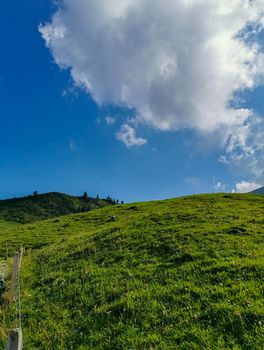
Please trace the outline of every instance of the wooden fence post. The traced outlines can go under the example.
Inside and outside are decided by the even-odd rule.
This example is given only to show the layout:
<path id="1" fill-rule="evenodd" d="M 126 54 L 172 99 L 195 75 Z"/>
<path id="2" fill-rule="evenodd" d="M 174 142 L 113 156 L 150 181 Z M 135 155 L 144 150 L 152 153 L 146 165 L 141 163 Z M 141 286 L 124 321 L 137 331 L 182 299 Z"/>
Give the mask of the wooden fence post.
<path id="1" fill-rule="evenodd" d="M 14 302 L 16 293 L 16 286 L 18 274 L 19 268 L 19 262 L 20 258 L 19 257 L 19 253 L 17 252 L 14 257 L 13 264 L 12 277 L 10 290 L 9 297 L 9 302 L 12 303 Z"/>
<path id="2" fill-rule="evenodd" d="M 19 268 L 18 272 L 19 272 L 21 267 L 23 255 L 24 253 L 24 249 L 22 245 L 21 246 L 19 254 Z"/>
<path id="3" fill-rule="evenodd" d="M 18 329 L 11 330 L 8 337 L 7 345 L 6 350 L 22 350 L 23 346 L 22 337 L 22 332 L 21 328 L 16 328 Z"/>
<path id="4" fill-rule="evenodd" d="M 6 259 L 8 259 L 8 245 L 6 241 Z"/>

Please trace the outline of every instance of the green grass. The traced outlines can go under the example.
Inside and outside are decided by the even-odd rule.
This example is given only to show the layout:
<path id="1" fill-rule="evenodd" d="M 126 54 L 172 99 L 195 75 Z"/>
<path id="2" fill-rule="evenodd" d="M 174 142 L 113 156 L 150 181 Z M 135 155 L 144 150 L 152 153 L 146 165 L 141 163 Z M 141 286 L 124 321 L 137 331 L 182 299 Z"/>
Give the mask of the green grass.
<path id="1" fill-rule="evenodd" d="M 55 192 L 34 195 L 18 198 L 9 199 L 0 201 L 0 220 L 13 221 L 20 223 L 28 223 L 36 221 L 74 213 L 90 211 L 90 210 L 97 209 L 112 204 L 110 201 L 90 197 L 86 199 L 83 198 Z"/>
<path id="2" fill-rule="evenodd" d="M 5 221 L 0 219 L 0 234 L 2 234 L 7 230 L 12 229 L 19 226 L 19 224 L 15 222 L 9 221 Z"/>
<path id="3" fill-rule="evenodd" d="M 65 349 L 211 349 L 264 349 L 264 197 L 259 195 L 220 195 L 201 195 L 169 200 L 110 207 L 87 213 L 70 215 L 59 218 L 22 226 L 15 230 L 8 230 L 4 236 L 0 236 L 0 256 L 4 257 L 5 242 L 9 245 L 9 250 L 14 252 L 22 241 L 27 249 L 21 275 L 23 319 L 25 350 L 44 349 L 48 350 Z M 3 349 L 8 328 L 14 326 L 15 311 L 6 305 L 0 314 L 1 336 L 0 347 Z M 117 220 L 111 221 L 113 214 Z"/>

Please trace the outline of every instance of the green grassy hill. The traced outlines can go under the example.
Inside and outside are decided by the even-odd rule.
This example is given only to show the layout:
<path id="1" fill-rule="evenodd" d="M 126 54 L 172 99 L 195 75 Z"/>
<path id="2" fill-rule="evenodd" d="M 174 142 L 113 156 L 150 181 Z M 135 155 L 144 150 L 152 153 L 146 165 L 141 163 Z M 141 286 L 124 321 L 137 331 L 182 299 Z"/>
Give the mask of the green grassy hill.
<path id="1" fill-rule="evenodd" d="M 7 230 L 12 229 L 18 226 L 18 223 L 15 222 L 2 220 L 0 218 L 0 233 L 3 232 L 5 232 Z"/>
<path id="2" fill-rule="evenodd" d="M 22 241 L 27 249 L 23 262 L 21 278 L 23 317 L 22 321 L 25 345 L 24 350 L 43 349 L 47 350 L 66 349 L 198 349 L 257 349 L 262 350 L 264 346 L 264 197 L 259 195 L 218 194 L 193 196 L 169 200 L 108 207 L 87 213 L 70 215 L 28 225 L 23 225 L 0 236 L 0 257 L 5 255 L 4 248 L 6 242 L 13 253 Z M 8 328 L 15 326 L 15 310 L 5 305 L 0 313 L 0 348 L 4 348 Z"/>
<path id="3" fill-rule="evenodd" d="M 108 201 L 101 199 L 89 198 L 85 199 L 81 197 L 72 196 L 60 193 L 53 192 L 44 194 L 32 195 L 26 197 L 3 200 L 0 201 L 0 220 L 13 221 L 21 223 L 28 223 L 33 221 L 46 219 L 68 214 L 79 212 L 85 212 L 94 209 L 100 208 L 110 204 Z"/>

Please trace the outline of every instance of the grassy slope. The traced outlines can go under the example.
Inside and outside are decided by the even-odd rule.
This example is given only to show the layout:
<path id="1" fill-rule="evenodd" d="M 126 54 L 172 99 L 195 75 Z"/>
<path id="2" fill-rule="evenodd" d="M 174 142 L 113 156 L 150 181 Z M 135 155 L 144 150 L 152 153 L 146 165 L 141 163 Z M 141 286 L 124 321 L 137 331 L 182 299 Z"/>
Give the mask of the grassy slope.
<path id="1" fill-rule="evenodd" d="M 11 231 L 6 236 L 0 236 L 0 248 L 7 240 L 10 247 L 23 241 L 28 250 L 23 262 L 22 277 L 23 327 L 26 350 L 43 349 L 199 349 L 264 349 L 264 234 L 263 221 L 264 197 L 256 195 L 218 195 L 189 197 L 164 201 L 109 207 L 88 213 L 72 215 L 20 227 L 19 236 Z M 11 317 L 15 312 L 7 308 L 0 316 L 2 340 L 0 347 L 3 348 L 7 328 L 12 326 Z M 108 221 L 112 215 L 117 215 L 117 221 Z M 0 257 L 5 252 L 0 249 Z"/>
<path id="2" fill-rule="evenodd" d="M 19 226 L 19 224 L 15 222 L 2 220 L 0 218 L 0 233 L 2 233 L 6 231 L 7 230 L 12 229 Z"/>
<path id="3" fill-rule="evenodd" d="M 28 223 L 33 221 L 46 219 L 73 213 L 86 211 L 103 207 L 110 204 L 101 199 L 89 198 L 85 200 L 81 197 L 72 196 L 60 193 L 53 192 L 51 193 L 42 194 L 34 196 L 30 196 L 5 200 L 0 200 L 0 220 L 10 220 L 22 223 Z"/>
<path id="4" fill-rule="evenodd" d="M 15 222 L 9 221 L 5 221 L 0 219 L 0 243 L 1 247 L 0 248 L 1 252 L 0 261 L 0 263 L 4 255 L 5 258 L 7 253 L 8 255 L 6 244 L 2 241 L 7 237 L 9 237 L 16 233 L 19 228 L 21 225 Z M 1 265 L 0 267 L 0 276 L 1 274 Z"/>

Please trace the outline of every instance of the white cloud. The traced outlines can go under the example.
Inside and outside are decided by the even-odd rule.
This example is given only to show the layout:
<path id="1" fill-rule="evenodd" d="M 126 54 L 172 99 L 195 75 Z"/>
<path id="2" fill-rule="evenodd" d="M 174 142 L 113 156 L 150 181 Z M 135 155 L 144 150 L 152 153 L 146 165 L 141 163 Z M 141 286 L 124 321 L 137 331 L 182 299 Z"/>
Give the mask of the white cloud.
<path id="1" fill-rule="evenodd" d="M 257 182 L 264 182 L 264 120 L 256 116 L 252 115 L 244 124 L 236 128 L 229 136 L 227 143 L 225 155 L 220 157 L 220 161 L 230 166 L 239 173 L 252 177 Z"/>
<path id="2" fill-rule="evenodd" d="M 214 185 L 214 190 L 217 192 L 225 192 L 227 187 L 227 185 L 219 181 Z"/>
<path id="3" fill-rule="evenodd" d="M 54 15 L 51 22 L 40 26 L 39 29 L 56 62 L 61 68 L 69 69 L 75 84 L 88 92 L 98 104 L 112 103 L 135 109 L 138 127 L 143 123 L 161 130 L 176 130 L 182 128 L 191 128 L 206 136 L 215 132 L 222 147 L 227 146 L 226 153 L 221 159 L 228 164 L 239 161 L 238 144 L 243 154 L 242 158 L 251 161 L 254 149 L 261 147 L 256 143 L 260 139 L 251 137 L 252 130 L 255 126 L 255 117 L 251 110 L 234 105 L 234 96 L 244 90 L 253 89 L 263 81 L 264 69 L 264 56 L 262 47 L 258 43 L 257 36 L 264 27 L 264 11 L 263 0 L 113 0 L 61 0 L 61 7 Z M 264 130 L 262 123 L 259 134 Z"/>
<path id="4" fill-rule="evenodd" d="M 77 151 L 78 148 L 74 139 L 71 139 L 69 142 L 68 146 L 69 146 L 70 151 L 74 152 Z"/>
<path id="5" fill-rule="evenodd" d="M 105 117 L 105 121 L 108 125 L 112 125 L 115 124 L 116 120 L 117 119 L 111 116 L 107 116 Z"/>
<path id="6" fill-rule="evenodd" d="M 200 180 L 196 177 L 186 177 L 185 180 L 185 182 L 189 185 L 196 187 L 200 186 L 201 184 L 200 185 Z"/>
<path id="7" fill-rule="evenodd" d="M 261 185 L 259 183 L 247 181 L 236 182 L 235 189 L 234 188 L 233 192 L 242 193 L 247 193 L 255 190 L 261 187 Z"/>
<path id="8" fill-rule="evenodd" d="M 116 138 L 120 141 L 124 143 L 127 147 L 140 146 L 145 145 L 147 142 L 147 140 L 143 138 L 140 138 L 136 137 L 135 130 L 134 128 L 127 124 L 123 124 L 125 125 L 122 125 L 121 130 L 117 133 L 116 134 Z"/>
<path id="9" fill-rule="evenodd" d="M 189 127 L 204 131 L 210 131 L 222 125 L 236 124 L 248 115 L 250 111 L 228 107 L 236 91 L 247 88 L 253 88 L 260 74 L 263 74 L 263 56 L 257 43 L 247 43 L 243 40 L 247 35 L 246 27 L 251 22 L 255 23 L 255 30 L 262 25 L 263 2 L 259 0 L 223 0 L 219 1 L 209 0 L 190 1 L 184 0 L 104 0 L 63 0 L 64 6 L 54 15 L 51 23 L 40 26 L 40 30 L 58 65 L 64 68 L 69 68 L 76 84 L 86 89 L 98 103 L 112 102 L 134 107 L 138 113 L 138 118 L 159 129 L 165 130 Z"/>

